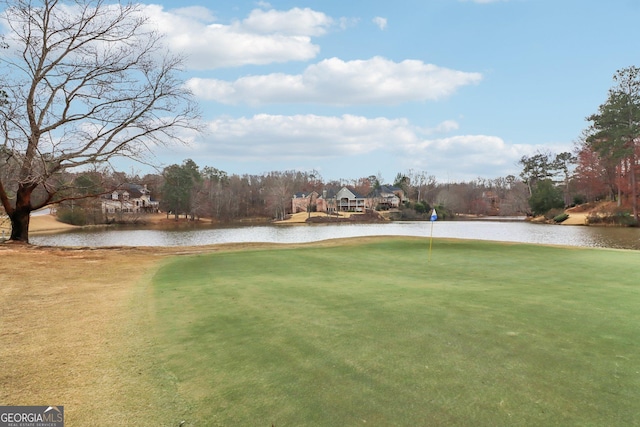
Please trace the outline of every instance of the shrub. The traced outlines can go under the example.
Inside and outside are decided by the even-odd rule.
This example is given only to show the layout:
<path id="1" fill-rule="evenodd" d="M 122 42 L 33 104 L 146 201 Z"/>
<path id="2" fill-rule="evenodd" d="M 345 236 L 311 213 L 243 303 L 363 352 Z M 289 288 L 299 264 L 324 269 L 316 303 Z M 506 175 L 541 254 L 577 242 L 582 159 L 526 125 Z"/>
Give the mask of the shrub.
<path id="1" fill-rule="evenodd" d="M 429 209 L 429 205 L 422 202 L 416 202 L 414 206 L 414 208 L 416 212 L 421 214 L 427 212 Z"/>
<path id="2" fill-rule="evenodd" d="M 406 208 L 401 210 L 400 215 L 400 219 L 403 220 L 414 220 L 421 219 L 422 215 L 419 214 L 413 209 Z"/>
<path id="3" fill-rule="evenodd" d="M 566 220 L 569 216 L 567 213 L 561 213 L 563 214 L 556 215 L 553 219 L 554 222 L 556 223 L 560 223 Z"/>
<path id="4" fill-rule="evenodd" d="M 613 220 L 614 224 L 618 225 L 629 226 L 636 226 L 638 225 L 635 220 L 631 213 L 631 212 L 623 210 L 618 210 L 613 213 Z"/>
<path id="5" fill-rule="evenodd" d="M 622 209 L 617 209 L 612 212 L 594 212 L 590 214 L 587 218 L 588 224 L 616 225 L 625 226 L 639 226 L 635 219 L 629 211 Z"/>
<path id="6" fill-rule="evenodd" d="M 73 225 L 77 225 L 81 226 L 83 225 L 87 225 L 87 217 L 83 209 L 79 209 L 59 208 L 57 211 L 57 217 L 61 222 Z"/>
<path id="7" fill-rule="evenodd" d="M 555 218 L 564 214 L 564 209 L 555 208 L 551 209 L 544 214 L 544 217 L 549 220 L 555 220 Z"/>
<path id="8" fill-rule="evenodd" d="M 573 199 L 573 204 L 576 205 L 581 205 L 585 203 L 586 203 L 586 197 L 583 195 L 575 195 Z"/>
<path id="9" fill-rule="evenodd" d="M 553 183 L 552 181 L 547 179 L 539 182 L 529 200 L 529 204 L 534 215 L 542 215 L 552 209 L 564 208 L 564 201 L 562 193 Z"/>

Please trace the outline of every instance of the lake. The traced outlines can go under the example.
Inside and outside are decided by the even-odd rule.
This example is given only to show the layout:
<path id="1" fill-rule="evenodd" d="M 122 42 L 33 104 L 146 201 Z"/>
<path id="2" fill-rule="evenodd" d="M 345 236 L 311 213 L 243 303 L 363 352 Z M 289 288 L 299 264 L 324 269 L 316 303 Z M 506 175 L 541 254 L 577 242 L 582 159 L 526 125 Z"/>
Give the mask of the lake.
<path id="1" fill-rule="evenodd" d="M 37 245 L 102 247 L 109 246 L 193 246 L 230 243 L 265 242 L 270 243 L 304 243 L 339 238 L 374 236 L 408 236 L 489 240 L 508 242 L 627 249 L 640 250 L 640 228 L 596 227 L 537 224 L 521 221 L 472 220 L 466 221 L 408 222 L 400 222 L 368 224 L 274 225 L 223 227 L 196 227 L 188 229 L 165 230 L 149 229 L 114 228 L 103 230 L 86 230 L 54 234 L 30 236 L 30 242 Z"/>

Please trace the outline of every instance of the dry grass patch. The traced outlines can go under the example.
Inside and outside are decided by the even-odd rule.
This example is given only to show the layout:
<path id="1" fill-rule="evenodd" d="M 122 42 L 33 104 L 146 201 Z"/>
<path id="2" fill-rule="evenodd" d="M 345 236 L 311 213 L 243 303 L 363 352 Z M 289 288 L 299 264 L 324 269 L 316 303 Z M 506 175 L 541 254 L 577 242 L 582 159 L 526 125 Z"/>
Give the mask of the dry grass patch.
<path id="1" fill-rule="evenodd" d="M 113 425 L 127 425 L 121 419 L 130 414 L 131 405 L 153 404 L 157 393 L 149 393 L 149 375 L 136 360 L 136 353 L 145 350 L 140 333 L 146 321 L 140 312 L 131 311 L 131 302 L 144 297 L 146 275 L 159 260 L 150 251 L 128 250 L 70 250 L 32 247 L 6 243 L 0 247 L 0 364 L 3 368 L 0 372 L 0 405 L 65 405 L 67 425 L 105 425 L 106 420 Z M 130 394 L 131 390 L 144 393 Z"/>

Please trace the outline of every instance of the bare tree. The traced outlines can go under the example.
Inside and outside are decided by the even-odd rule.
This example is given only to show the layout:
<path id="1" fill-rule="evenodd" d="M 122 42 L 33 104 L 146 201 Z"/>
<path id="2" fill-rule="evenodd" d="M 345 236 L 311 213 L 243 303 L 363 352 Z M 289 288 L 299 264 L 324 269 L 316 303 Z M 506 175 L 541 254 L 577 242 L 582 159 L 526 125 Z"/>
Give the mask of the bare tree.
<path id="1" fill-rule="evenodd" d="M 434 192 L 437 187 L 437 182 L 434 175 L 428 175 L 426 171 L 415 171 L 411 169 L 406 174 L 412 184 L 411 187 L 411 194 L 407 194 L 407 198 L 415 200 L 417 202 L 426 201 L 430 203 L 433 203 L 435 196 Z"/>
<path id="2" fill-rule="evenodd" d="M 265 177 L 264 184 L 264 188 L 267 195 L 266 202 L 267 206 L 272 212 L 273 217 L 277 220 L 284 220 L 287 214 L 290 209 L 292 192 L 294 187 L 295 172 L 286 171 L 284 172 L 271 172 Z"/>
<path id="3" fill-rule="evenodd" d="M 17 173 L 8 178 L 0 175 L 0 200 L 11 221 L 11 240 L 28 242 L 30 212 L 68 197 L 64 187 L 56 184 L 55 175 L 110 161 L 117 157 L 126 157 L 145 162 L 154 146 L 180 139 L 181 131 L 195 129 L 198 112 L 189 92 L 177 77 L 183 60 L 166 52 L 160 37 L 137 4 L 107 4 L 102 0 L 77 0 L 69 3 L 58 0 L 0 0 L 5 9 L 1 17 L 9 31 L 4 38 L 10 48 L 0 61 L 0 84 L 6 92 L 6 104 L 0 109 L 1 149 L 17 166 Z"/>
<path id="4" fill-rule="evenodd" d="M 203 216 L 208 216 L 213 219 L 221 219 L 224 211 L 223 209 L 226 201 L 224 196 L 228 189 L 229 178 L 226 172 L 213 167 L 205 166 L 202 171 L 203 178 L 201 191 L 199 195 L 200 199 L 202 199 L 200 204 L 203 208 L 202 213 Z"/>

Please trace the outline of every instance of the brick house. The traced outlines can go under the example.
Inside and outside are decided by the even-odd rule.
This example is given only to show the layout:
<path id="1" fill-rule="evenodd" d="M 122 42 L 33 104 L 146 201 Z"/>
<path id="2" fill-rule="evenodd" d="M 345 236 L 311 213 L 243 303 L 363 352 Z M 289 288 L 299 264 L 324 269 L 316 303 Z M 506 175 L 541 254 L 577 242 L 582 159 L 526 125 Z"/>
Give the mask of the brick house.
<path id="1" fill-rule="evenodd" d="M 390 186 L 382 186 L 378 189 L 373 191 L 366 197 L 360 194 L 352 188 L 344 187 L 337 191 L 333 190 L 323 190 L 322 195 L 315 191 L 309 192 L 299 192 L 293 195 L 291 213 L 307 212 L 310 207 L 311 211 L 322 212 L 348 211 L 355 212 L 364 212 L 369 209 L 375 209 L 377 208 L 388 209 L 398 208 L 404 199 L 404 193 L 401 188 Z"/>

